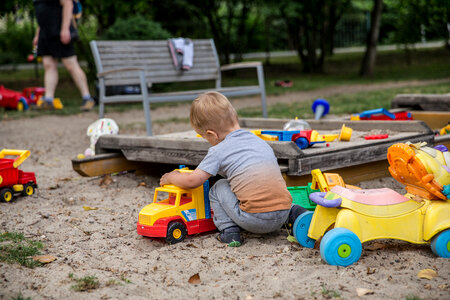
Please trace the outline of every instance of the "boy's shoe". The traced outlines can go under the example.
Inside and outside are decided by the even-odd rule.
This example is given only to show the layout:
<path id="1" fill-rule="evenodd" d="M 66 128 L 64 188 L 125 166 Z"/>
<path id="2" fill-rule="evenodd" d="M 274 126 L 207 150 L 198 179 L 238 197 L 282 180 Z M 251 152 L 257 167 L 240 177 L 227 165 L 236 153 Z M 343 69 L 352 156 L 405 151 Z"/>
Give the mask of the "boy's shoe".
<path id="1" fill-rule="evenodd" d="M 240 228 L 236 226 L 235 226 L 224 229 L 223 231 L 219 232 L 221 233 L 217 236 L 217 238 L 220 242 L 228 244 L 229 247 L 237 247 L 241 246 L 242 242 L 240 234 Z"/>
<path id="2" fill-rule="evenodd" d="M 86 100 L 83 101 L 83 105 L 79 108 L 83 111 L 90 111 L 94 108 L 95 104 L 95 103 L 94 99 L 90 98 L 92 99 Z"/>
<path id="3" fill-rule="evenodd" d="M 299 205 L 297 205 L 293 204 L 290 210 L 288 219 L 286 223 L 287 228 L 291 230 L 293 225 L 298 217 L 303 213 L 307 211 L 306 209 Z"/>

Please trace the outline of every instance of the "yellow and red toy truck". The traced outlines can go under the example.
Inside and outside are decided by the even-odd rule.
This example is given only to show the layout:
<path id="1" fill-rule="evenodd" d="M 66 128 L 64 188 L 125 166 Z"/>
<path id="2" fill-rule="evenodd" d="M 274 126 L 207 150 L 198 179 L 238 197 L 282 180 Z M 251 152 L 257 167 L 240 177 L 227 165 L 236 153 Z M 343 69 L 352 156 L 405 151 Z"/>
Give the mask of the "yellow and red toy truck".
<path id="1" fill-rule="evenodd" d="M 153 202 L 144 207 L 139 213 L 137 225 L 137 234 L 150 237 L 164 237 L 169 244 L 174 244 L 183 241 L 187 235 L 191 235 L 216 230 L 212 217 L 213 213 L 210 207 L 209 198 L 209 183 L 207 180 L 203 185 L 192 189 L 185 189 L 172 185 L 166 185 L 156 188 L 154 195 Z M 178 172 L 191 172 L 194 171 L 179 167 Z"/>
<path id="2" fill-rule="evenodd" d="M 17 193 L 25 196 L 29 196 L 33 195 L 37 186 L 35 175 L 33 172 L 24 172 L 18 169 L 18 168 L 31 153 L 27 150 L 14 150 L 4 149 L 0 151 L 0 200 L 6 202 L 10 202 Z M 15 159 L 5 158 L 5 156 L 17 156 Z"/>

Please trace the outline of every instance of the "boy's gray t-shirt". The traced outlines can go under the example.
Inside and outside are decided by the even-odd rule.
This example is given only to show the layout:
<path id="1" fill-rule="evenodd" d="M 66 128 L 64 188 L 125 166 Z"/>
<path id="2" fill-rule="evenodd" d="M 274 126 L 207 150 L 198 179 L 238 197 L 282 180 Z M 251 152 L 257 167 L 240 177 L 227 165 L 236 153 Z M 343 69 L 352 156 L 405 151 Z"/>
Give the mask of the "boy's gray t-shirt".
<path id="1" fill-rule="evenodd" d="M 223 141 L 214 146 L 210 147 L 208 153 L 199 165 L 198 168 L 214 176 L 218 174 L 226 178 L 229 182 L 232 190 L 236 195 L 240 202 L 240 208 L 244 211 L 251 213 L 257 213 L 289 209 L 292 203 L 292 198 L 281 175 L 277 160 L 272 149 L 266 142 L 250 132 L 242 129 L 229 133 Z"/>

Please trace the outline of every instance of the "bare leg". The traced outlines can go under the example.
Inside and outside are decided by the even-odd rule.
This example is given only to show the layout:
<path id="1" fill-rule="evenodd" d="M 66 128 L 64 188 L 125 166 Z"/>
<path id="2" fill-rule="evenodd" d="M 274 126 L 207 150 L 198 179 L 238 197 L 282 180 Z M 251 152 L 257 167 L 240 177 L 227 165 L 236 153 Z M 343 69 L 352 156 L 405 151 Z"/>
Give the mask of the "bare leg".
<path id="1" fill-rule="evenodd" d="M 65 67 L 69 72 L 70 73 L 73 80 L 78 88 L 80 92 L 82 97 L 85 97 L 90 95 L 90 93 L 88 87 L 87 80 L 86 76 L 84 72 L 81 68 L 79 64 L 76 56 L 70 56 L 72 57 L 63 58 L 62 61 Z"/>
<path id="2" fill-rule="evenodd" d="M 44 79 L 45 93 L 45 97 L 49 99 L 53 99 L 54 97 L 55 91 L 58 81 L 58 70 L 57 68 L 58 60 L 50 56 L 44 56 L 43 59 L 43 64 L 45 72 Z"/>

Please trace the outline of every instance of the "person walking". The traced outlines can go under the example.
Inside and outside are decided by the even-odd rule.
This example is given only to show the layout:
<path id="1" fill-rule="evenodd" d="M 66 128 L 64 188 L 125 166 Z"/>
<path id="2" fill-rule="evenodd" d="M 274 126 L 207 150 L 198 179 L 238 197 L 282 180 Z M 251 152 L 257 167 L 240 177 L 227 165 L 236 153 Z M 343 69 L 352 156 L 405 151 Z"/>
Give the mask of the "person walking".
<path id="1" fill-rule="evenodd" d="M 84 111 L 91 111 L 96 103 L 90 94 L 86 76 L 79 64 L 75 52 L 70 30 L 73 12 L 73 4 L 72 0 L 33 0 L 38 25 L 35 36 L 33 40 L 33 45 L 37 47 L 37 55 L 43 57 L 45 94 L 43 98 L 42 108 L 53 108 L 53 104 L 56 87 L 58 83 L 58 61 L 60 58 L 64 66 L 68 71 L 81 94 L 83 103 L 80 109 Z"/>

